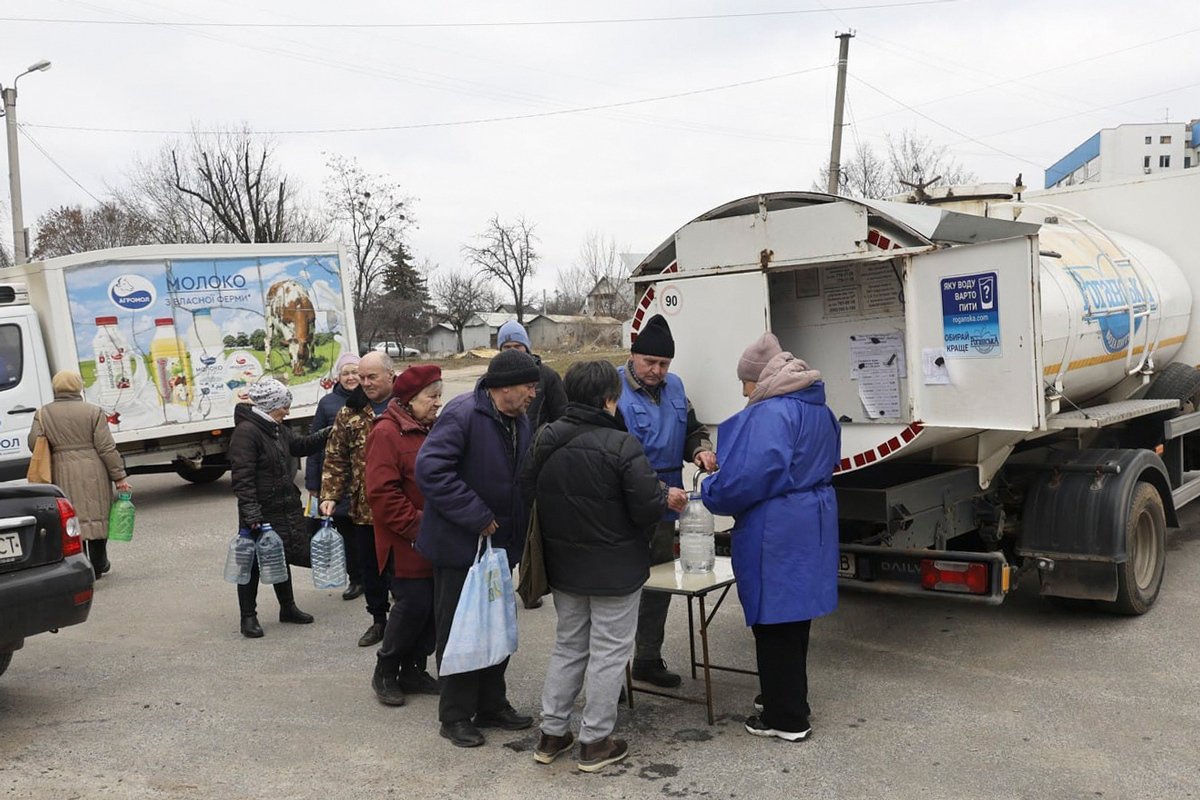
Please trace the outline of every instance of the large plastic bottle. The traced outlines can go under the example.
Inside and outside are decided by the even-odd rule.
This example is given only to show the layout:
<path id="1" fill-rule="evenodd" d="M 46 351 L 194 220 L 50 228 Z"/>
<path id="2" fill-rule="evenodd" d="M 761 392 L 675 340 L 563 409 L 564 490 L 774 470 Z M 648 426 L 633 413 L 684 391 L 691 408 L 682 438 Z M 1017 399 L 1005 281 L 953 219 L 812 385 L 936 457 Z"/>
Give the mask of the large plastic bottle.
<path id="1" fill-rule="evenodd" d="M 212 318 L 212 309 L 203 308 L 193 312 L 192 324 L 187 336 L 189 360 L 195 380 L 194 389 L 194 400 L 201 417 L 227 413 L 231 392 L 227 383 L 223 338 L 220 330 Z"/>
<path id="2" fill-rule="evenodd" d="M 260 581 L 265 584 L 273 584 L 285 582 L 288 578 L 285 552 L 282 540 L 269 524 L 263 522 L 257 545 L 256 555 L 258 560 L 260 575 Z"/>
<path id="3" fill-rule="evenodd" d="M 175 405 L 186 407 L 190 404 L 193 384 L 193 377 L 188 354 L 183 342 L 177 335 L 173 319 L 168 317 L 155 319 L 156 331 L 151 343 L 150 351 L 153 375 L 160 400 L 166 408 Z"/>
<path id="4" fill-rule="evenodd" d="M 225 580 L 237 584 L 244 585 L 249 582 L 256 555 L 256 546 L 248 529 L 241 529 L 229 544 L 224 574 Z"/>
<path id="5" fill-rule="evenodd" d="M 314 586 L 319 589 L 334 589 L 346 587 L 348 580 L 345 558 L 344 542 L 328 518 L 324 518 L 318 531 L 311 540 L 311 552 L 312 575 Z"/>
<path id="6" fill-rule="evenodd" d="M 95 361 L 95 380 L 93 390 L 96 401 L 107 410 L 112 411 L 122 399 L 131 399 L 136 358 L 130 351 L 126 340 L 118 327 L 118 318 L 114 316 L 94 318 L 97 329 L 93 342 Z"/>
<path id="7" fill-rule="evenodd" d="M 684 571 L 690 573 L 703 573 L 712 571 L 715 564 L 715 549 L 714 518 L 704 505 L 698 492 L 693 491 L 689 496 L 689 501 L 679 519 L 680 543 L 680 560 Z"/>

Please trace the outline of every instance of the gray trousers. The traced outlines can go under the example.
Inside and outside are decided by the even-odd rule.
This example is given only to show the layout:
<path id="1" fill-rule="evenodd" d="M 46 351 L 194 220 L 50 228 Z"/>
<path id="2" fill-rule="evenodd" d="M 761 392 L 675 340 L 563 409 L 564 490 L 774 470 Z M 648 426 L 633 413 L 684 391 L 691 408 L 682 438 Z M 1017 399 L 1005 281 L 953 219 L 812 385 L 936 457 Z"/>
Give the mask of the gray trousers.
<path id="1" fill-rule="evenodd" d="M 556 643 L 549 661 L 542 699 L 543 715 L 542 732 L 553 737 L 567 734 L 570 714 L 580 691 L 586 687 L 586 697 L 578 741 L 587 744 L 601 741 L 612 733 L 616 722 L 620 690 L 624 682 L 624 671 L 632 648 L 641 589 L 631 594 L 618 596 L 580 596 L 554 590 L 553 595 L 557 617 Z"/>
<path id="2" fill-rule="evenodd" d="M 635 656 L 635 660 L 659 660 L 661 656 L 665 627 L 672 595 L 664 592 L 643 592 L 638 615 Z M 651 565 L 674 561 L 674 543 L 675 521 L 657 523 L 651 541 Z"/>

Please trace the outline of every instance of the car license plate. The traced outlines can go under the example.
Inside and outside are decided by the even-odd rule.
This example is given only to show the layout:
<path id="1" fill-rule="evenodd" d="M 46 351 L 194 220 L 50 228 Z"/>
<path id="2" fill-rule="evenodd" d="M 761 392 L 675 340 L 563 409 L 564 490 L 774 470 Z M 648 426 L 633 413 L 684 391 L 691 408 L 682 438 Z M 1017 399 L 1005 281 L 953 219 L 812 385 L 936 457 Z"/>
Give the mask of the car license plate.
<path id="1" fill-rule="evenodd" d="M 18 531 L 9 531 L 5 532 L 0 532 L 0 562 L 4 562 L 14 560 L 22 557 L 23 553 L 20 539 L 20 535 Z"/>
<path id="2" fill-rule="evenodd" d="M 855 557 L 851 554 L 841 553 L 839 556 L 838 577 L 848 578 L 852 578 L 856 577 L 856 566 Z"/>

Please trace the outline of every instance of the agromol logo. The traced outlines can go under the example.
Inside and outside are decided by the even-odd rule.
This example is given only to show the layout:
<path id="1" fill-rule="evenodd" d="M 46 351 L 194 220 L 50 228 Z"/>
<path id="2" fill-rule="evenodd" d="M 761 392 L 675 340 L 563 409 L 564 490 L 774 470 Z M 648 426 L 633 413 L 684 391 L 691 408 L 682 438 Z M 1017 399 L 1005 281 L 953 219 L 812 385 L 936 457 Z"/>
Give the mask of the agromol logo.
<path id="1" fill-rule="evenodd" d="M 156 291 L 151 281 L 139 275 L 131 274 L 125 274 L 119 276 L 110 283 L 108 289 L 109 298 L 114 305 L 121 309 L 135 311 L 143 309 L 153 304 L 156 299 Z"/>

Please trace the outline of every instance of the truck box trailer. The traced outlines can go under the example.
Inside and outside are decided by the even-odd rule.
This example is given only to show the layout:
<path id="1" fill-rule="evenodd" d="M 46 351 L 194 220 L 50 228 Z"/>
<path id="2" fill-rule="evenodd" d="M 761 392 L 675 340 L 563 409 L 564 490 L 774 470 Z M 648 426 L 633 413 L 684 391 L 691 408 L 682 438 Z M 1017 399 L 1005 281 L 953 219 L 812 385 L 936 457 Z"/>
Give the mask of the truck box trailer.
<path id="1" fill-rule="evenodd" d="M 102 407 L 129 472 L 175 471 L 192 482 L 211 482 L 227 471 L 226 450 L 234 424 L 233 411 L 252 382 L 271 374 L 289 384 L 294 397 L 292 425 L 307 426 L 319 400 L 334 383 L 333 367 L 341 352 L 357 351 L 355 328 L 339 247 L 329 244 L 130 246 L 46 260 L 9 269 L 0 282 L 0 478 L 23 477 L 28 462 L 27 435 L 35 409 L 52 399 L 50 377 L 59 370 L 77 370 L 83 377 L 85 399 Z"/>
<path id="2" fill-rule="evenodd" d="M 1180 192 L 1200 199 L 1200 172 L 1136 189 L 1139 215 L 1116 216 L 1103 228 L 1071 209 L 1070 195 L 1022 202 L 1012 191 L 944 192 L 939 205 L 857 200 L 810 192 L 782 192 L 746 197 L 723 205 L 686 224 L 642 261 L 632 277 L 641 292 L 632 332 L 654 313 L 664 314 L 680 342 L 674 364 L 702 421 L 718 424 L 744 404 L 732 371 L 742 348 L 767 330 L 824 374 L 828 402 L 843 423 L 843 449 L 834 480 L 839 502 L 842 585 L 881 592 L 947 596 L 998 604 L 1020 579 L 1036 579 L 1045 595 L 1095 600 L 1120 613 L 1143 613 L 1159 594 L 1166 559 L 1165 528 L 1177 524 L 1177 509 L 1200 493 L 1200 451 L 1189 439 L 1200 423 L 1193 401 L 1200 386 L 1200 333 L 1192 311 L 1200 276 L 1193 250 L 1179 248 L 1192 206 L 1174 202 Z"/>

